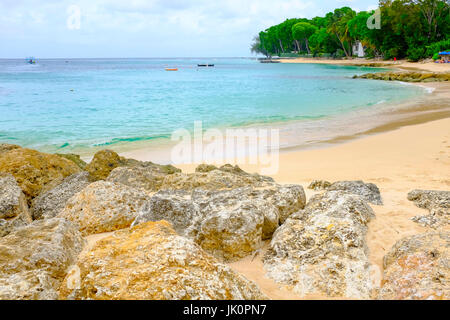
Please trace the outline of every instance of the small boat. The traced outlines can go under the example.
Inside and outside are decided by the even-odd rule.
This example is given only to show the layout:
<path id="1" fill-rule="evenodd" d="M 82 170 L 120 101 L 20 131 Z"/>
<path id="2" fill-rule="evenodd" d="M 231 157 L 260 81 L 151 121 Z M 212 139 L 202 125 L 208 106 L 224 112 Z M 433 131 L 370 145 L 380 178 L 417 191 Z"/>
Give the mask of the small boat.
<path id="1" fill-rule="evenodd" d="M 196 66 L 201 67 L 213 67 L 216 65 L 212 64 L 199 64 Z"/>
<path id="2" fill-rule="evenodd" d="M 27 57 L 26 60 L 27 63 L 30 64 L 36 64 L 36 59 L 33 57 Z"/>
<path id="3" fill-rule="evenodd" d="M 166 71 L 178 71 L 178 68 L 165 68 Z"/>

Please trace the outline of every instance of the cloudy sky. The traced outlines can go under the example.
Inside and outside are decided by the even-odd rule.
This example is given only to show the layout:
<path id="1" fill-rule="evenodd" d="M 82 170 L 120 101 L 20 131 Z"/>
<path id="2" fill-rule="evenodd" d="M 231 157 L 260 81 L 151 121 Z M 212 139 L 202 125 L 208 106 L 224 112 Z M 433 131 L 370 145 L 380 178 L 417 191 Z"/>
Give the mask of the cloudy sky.
<path id="1" fill-rule="evenodd" d="M 324 14 L 338 7 L 349 6 L 358 11 L 376 8 L 378 0 L 67 0 L 0 0 L 0 58 L 22 58 L 28 56 L 47 58 L 128 57 L 217 57 L 250 56 L 249 47 L 254 35 L 272 25 L 293 17 L 312 17 Z"/>

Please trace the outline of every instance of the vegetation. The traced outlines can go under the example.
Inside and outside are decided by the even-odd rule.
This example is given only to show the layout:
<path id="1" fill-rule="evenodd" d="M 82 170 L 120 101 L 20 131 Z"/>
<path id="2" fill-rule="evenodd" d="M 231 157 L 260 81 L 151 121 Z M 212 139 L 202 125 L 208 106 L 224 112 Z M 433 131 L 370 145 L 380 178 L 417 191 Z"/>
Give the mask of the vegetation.
<path id="1" fill-rule="evenodd" d="M 372 28 L 368 21 L 374 16 L 375 11 L 368 12 L 364 11 L 358 13 L 347 7 L 339 8 L 329 13 L 324 17 L 316 17 L 312 19 L 296 18 L 287 20 L 260 32 L 255 38 L 252 48 L 252 52 L 263 54 L 267 56 L 289 54 L 293 52 L 301 54 L 311 54 L 315 56 L 350 57 L 354 54 L 352 46 L 356 41 L 360 41 L 365 48 L 367 57 L 382 57 L 386 59 L 401 58 L 407 58 L 412 61 L 434 57 L 437 52 L 450 49 L 450 0 L 380 0 L 379 4 L 380 22 L 380 28 Z"/>

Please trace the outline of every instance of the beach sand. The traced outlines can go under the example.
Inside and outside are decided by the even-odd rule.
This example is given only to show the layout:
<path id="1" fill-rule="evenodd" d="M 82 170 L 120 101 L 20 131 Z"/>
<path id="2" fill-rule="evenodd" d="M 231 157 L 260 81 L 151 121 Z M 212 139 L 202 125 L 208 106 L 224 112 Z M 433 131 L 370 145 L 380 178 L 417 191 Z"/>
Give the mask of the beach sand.
<path id="1" fill-rule="evenodd" d="M 384 65 L 388 68 L 398 68 L 406 70 L 417 70 L 433 72 L 450 72 L 450 64 L 446 64 L 430 62 L 417 62 L 415 63 L 404 60 L 399 60 L 395 62 L 391 61 L 373 60 L 364 59 L 358 58 L 347 60 L 320 59 L 312 58 L 294 58 L 292 59 L 280 59 L 279 61 L 282 63 L 292 63 L 321 64 L 344 65 L 356 65 L 354 66 L 363 65 L 369 63 L 376 63 L 382 65 Z"/>

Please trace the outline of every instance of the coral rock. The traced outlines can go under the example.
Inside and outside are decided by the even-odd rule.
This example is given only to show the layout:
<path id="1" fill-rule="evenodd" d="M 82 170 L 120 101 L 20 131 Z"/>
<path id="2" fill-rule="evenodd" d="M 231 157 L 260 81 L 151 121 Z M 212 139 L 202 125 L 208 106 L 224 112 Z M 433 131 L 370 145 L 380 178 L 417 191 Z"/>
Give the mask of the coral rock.
<path id="1" fill-rule="evenodd" d="M 448 226 L 450 223 L 450 191 L 441 191 L 419 190 L 412 190 L 408 195 L 408 200 L 413 201 L 418 207 L 423 208 L 429 210 L 430 214 L 426 216 L 417 216 L 413 218 L 414 221 L 424 226 L 429 227 L 436 229 L 442 228 Z"/>
<path id="2" fill-rule="evenodd" d="M 85 235 L 114 231 L 120 229 L 129 227 L 136 217 L 137 213 L 147 200 L 151 198 L 143 191 L 120 184 L 102 181 L 98 181 L 88 186 L 68 200 L 64 209 L 59 213 L 58 217 L 64 218 L 76 223 L 80 231 Z"/>
<path id="3" fill-rule="evenodd" d="M 362 299 L 371 298 L 373 285 L 370 276 L 370 267 L 366 242 L 367 224 L 374 216 L 374 212 L 367 203 L 358 196 L 340 192 L 332 191 L 312 197 L 304 209 L 292 215 L 274 234 L 269 249 L 264 257 L 264 264 L 269 276 L 279 283 L 292 286 L 295 291 L 303 296 L 309 294 L 319 294 L 331 297 L 342 297 Z"/>
<path id="4" fill-rule="evenodd" d="M 377 205 L 381 205 L 383 204 L 379 189 L 375 184 L 371 183 L 365 183 L 362 181 L 339 181 L 334 183 L 326 189 L 329 191 L 343 191 L 347 193 L 358 195 L 368 202 Z"/>
<path id="5" fill-rule="evenodd" d="M 17 230 L 0 239 L 0 300 L 21 300 L 26 299 L 33 300 L 58 299 L 58 290 L 69 266 L 75 263 L 77 256 L 81 252 L 84 241 L 76 228 L 66 220 L 54 218 L 35 222 Z"/>
<path id="6" fill-rule="evenodd" d="M 405 299 L 424 300 L 436 299 L 441 300 L 448 300 L 450 297 L 450 270 L 449 266 L 450 256 L 450 232 L 443 233 L 430 233 L 417 235 L 405 238 L 396 243 L 384 258 L 384 277 L 382 289 L 380 289 L 379 298 L 387 300 L 401 300 Z"/>
<path id="7" fill-rule="evenodd" d="M 69 272 L 60 290 L 60 298 L 65 299 L 82 299 L 159 300 L 206 300 L 211 299 L 224 300 L 229 299 L 246 300 L 263 299 L 267 298 L 254 283 L 246 279 L 204 252 L 201 248 L 190 240 L 177 235 L 168 222 L 147 222 L 132 228 L 117 231 L 112 235 L 97 242 L 91 250 L 81 255 L 77 263 Z"/>

